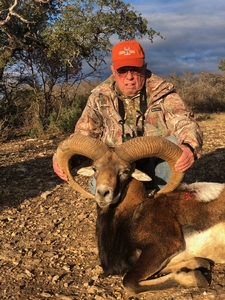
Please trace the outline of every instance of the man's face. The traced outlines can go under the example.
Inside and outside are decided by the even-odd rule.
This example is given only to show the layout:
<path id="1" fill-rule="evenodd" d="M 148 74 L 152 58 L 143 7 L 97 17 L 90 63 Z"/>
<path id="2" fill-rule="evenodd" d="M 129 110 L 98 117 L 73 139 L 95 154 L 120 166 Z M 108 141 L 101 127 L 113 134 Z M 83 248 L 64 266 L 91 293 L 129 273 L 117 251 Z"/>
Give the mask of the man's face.
<path id="1" fill-rule="evenodd" d="M 115 78 L 116 83 L 120 91 L 126 96 L 132 97 L 138 94 L 142 89 L 144 85 L 145 81 L 145 76 L 146 64 L 145 64 L 141 67 L 134 67 L 130 66 L 122 67 L 116 70 L 115 70 L 113 66 L 111 66 L 111 69 L 113 74 Z"/>

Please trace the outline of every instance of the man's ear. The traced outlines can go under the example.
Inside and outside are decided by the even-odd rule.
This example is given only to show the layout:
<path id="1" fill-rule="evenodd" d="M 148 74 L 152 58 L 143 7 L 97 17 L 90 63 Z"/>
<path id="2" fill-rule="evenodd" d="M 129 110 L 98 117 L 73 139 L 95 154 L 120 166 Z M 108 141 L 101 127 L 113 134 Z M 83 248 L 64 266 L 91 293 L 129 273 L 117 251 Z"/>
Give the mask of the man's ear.
<path id="1" fill-rule="evenodd" d="M 114 75 L 115 70 L 113 65 L 111 65 L 111 70 Z"/>
<path id="2" fill-rule="evenodd" d="M 152 178 L 150 177 L 145 173 L 137 169 L 135 169 L 135 170 L 132 174 L 131 176 L 136 179 L 140 181 L 152 181 Z"/>

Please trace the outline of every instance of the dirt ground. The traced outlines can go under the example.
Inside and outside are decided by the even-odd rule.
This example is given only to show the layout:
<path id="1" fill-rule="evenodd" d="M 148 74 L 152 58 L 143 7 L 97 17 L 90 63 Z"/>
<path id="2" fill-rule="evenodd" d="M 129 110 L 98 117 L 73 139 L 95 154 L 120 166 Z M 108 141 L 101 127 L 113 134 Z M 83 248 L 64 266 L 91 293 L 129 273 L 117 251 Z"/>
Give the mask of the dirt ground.
<path id="1" fill-rule="evenodd" d="M 84 199 L 65 182 L 61 181 L 53 172 L 51 164 L 52 156 L 58 144 L 65 137 L 60 137 L 50 140 L 18 139 L 0 144 L 0 172 L 1 176 L 0 189 L 0 299 L 33 300 L 39 299 L 76 300 L 94 299 L 99 300 L 110 299 L 139 300 L 205 299 L 225 299 L 225 265 L 215 265 L 212 270 L 212 278 L 211 285 L 206 289 L 188 289 L 176 288 L 171 290 L 145 294 L 138 298 L 131 297 L 125 293 L 121 284 L 121 278 L 116 276 L 105 278 L 100 277 L 102 270 L 99 264 L 95 233 L 95 225 L 96 213 L 94 200 Z M 199 122 L 204 134 L 204 140 L 203 155 L 186 174 L 186 182 L 203 181 L 210 181 L 225 182 L 225 114 L 215 114 Z M 87 180 L 80 179 L 83 184 L 87 188 Z"/>

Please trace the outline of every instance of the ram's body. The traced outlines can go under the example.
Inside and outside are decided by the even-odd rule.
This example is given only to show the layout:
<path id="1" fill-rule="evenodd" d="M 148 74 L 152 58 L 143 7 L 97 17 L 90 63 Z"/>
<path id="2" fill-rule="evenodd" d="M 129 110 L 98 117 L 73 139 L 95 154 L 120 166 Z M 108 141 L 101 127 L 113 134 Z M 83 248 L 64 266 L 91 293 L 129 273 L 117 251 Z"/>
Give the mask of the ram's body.
<path id="1" fill-rule="evenodd" d="M 171 146 L 167 142 L 153 151 L 153 156 L 157 154 L 162 158 L 168 159 L 171 166 L 172 174 L 169 182 L 162 193 L 156 195 L 152 198 L 146 197 L 146 192 L 143 183 L 131 177 L 135 174 L 133 161 L 142 157 L 147 157 L 152 154 L 152 150 L 145 151 L 145 144 L 148 143 L 147 148 L 153 143 L 162 143 L 161 139 L 140 138 L 125 143 L 113 150 L 108 148 L 104 145 L 102 149 L 91 143 L 91 139 L 87 139 L 86 145 L 91 144 L 91 150 L 98 154 L 90 155 L 88 150 L 82 151 L 77 149 L 73 152 L 66 142 L 60 146 L 59 153 L 64 160 L 64 152 L 69 152 L 69 158 L 71 153 L 86 155 L 93 160 L 93 172 L 96 178 L 96 192 L 95 197 L 97 204 L 97 233 L 100 259 L 105 275 L 114 274 L 125 275 L 123 281 L 124 287 L 128 292 L 136 294 L 157 289 L 164 289 L 179 285 L 186 287 L 196 286 L 201 287 L 208 285 L 208 282 L 198 268 L 210 269 L 210 262 L 225 263 L 225 189 L 223 184 L 215 183 L 197 183 L 190 185 L 182 185 L 174 191 L 182 179 L 174 170 L 173 163 L 178 159 L 180 151 L 173 158 L 173 154 L 165 155 L 160 150 Z M 132 154 L 135 149 L 140 147 L 142 155 Z M 63 168 L 71 178 L 68 168 Z M 160 277 L 155 277 L 156 273 L 165 275 Z M 178 175 L 178 180 L 173 179 Z M 172 148 L 177 146 L 171 144 Z"/>
<path id="2" fill-rule="evenodd" d="M 209 284 L 202 273 L 196 269 L 203 268 L 210 269 L 210 262 L 225 263 L 225 190 L 223 184 L 211 183 L 200 183 L 193 186 L 185 186 L 185 190 L 180 189 L 166 194 L 157 195 L 151 199 L 144 197 L 136 182 L 132 180 L 123 201 L 115 207 L 109 207 L 105 209 L 98 208 L 97 231 L 100 260 L 106 275 L 115 274 L 125 275 L 123 282 L 126 289 L 131 293 L 138 293 L 150 290 L 170 288 L 179 285 L 186 287 L 204 287 Z M 212 199 L 212 193 L 218 198 L 205 203 L 205 195 L 209 194 L 209 199 Z M 164 274 L 164 276 L 156 278 L 152 276 L 158 273 Z M 206 194 L 201 196 L 200 190 Z M 138 205 L 137 200 L 141 201 Z"/>

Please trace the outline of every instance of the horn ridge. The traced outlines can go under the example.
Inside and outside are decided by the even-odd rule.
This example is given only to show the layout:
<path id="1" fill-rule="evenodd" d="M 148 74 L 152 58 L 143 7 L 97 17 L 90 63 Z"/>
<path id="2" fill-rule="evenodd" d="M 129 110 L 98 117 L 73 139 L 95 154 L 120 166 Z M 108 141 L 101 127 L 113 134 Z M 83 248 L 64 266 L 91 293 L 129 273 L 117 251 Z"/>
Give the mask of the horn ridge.
<path id="1" fill-rule="evenodd" d="M 56 151 L 57 161 L 59 168 L 63 170 L 68 177 L 68 181 L 71 186 L 77 191 L 89 198 L 94 198 L 94 195 L 84 190 L 74 179 L 70 171 L 69 162 L 70 158 L 74 155 L 81 155 L 89 158 L 92 160 L 96 160 L 102 156 L 108 150 L 108 146 L 101 141 L 97 139 L 91 137 L 78 134 L 74 134 L 60 143 Z"/>
<path id="2" fill-rule="evenodd" d="M 157 193 L 165 193 L 174 190 L 181 182 L 184 176 L 184 173 L 178 172 L 175 170 L 174 166 L 176 162 L 181 155 L 182 151 L 179 146 L 176 145 L 163 137 L 147 136 L 142 137 L 138 137 L 130 140 L 120 145 L 116 146 L 115 150 L 118 156 L 125 160 L 133 162 L 142 158 L 151 157 L 155 156 L 167 161 L 170 166 L 171 172 L 171 176 L 169 182 Z"/>

